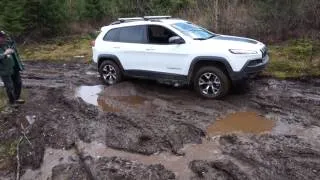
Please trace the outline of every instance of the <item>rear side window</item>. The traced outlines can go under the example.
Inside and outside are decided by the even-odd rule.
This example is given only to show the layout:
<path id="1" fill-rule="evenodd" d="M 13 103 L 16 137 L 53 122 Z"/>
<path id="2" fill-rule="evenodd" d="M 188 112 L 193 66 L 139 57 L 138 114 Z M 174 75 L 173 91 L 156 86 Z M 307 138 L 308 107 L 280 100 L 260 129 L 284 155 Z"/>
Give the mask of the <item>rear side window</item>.
<path id="1" fill-rule="evenodd" d="M 132 27 L 127 27 L 119 28 L 120 30 L 119 40 L 120 42 L 133 43 L 145 43 L 146 38 L 146 34 L 145 32 L 146 26 L 130 26 Z"/>
<path id="2" fill-rule="evenodd" d="M 106 41 L 118 42 L 131 43 L 146 43 L 146 38 L 147 40 L 146 33 L 146 26 L 144 25 L 139 25 L 141 26 L 137 26 L 123 27 L 110 30 L 105 36 L 104 39 Z"/>
<path id="3" fill-rule="evenodd" d="M 119 40 L 119 36 L 120 30 L 118 29 L 113 29 L 109 31 L 108 31 L 106 35 L 104 36 L 103 40 L 108 41 L 118 42 Z"/>

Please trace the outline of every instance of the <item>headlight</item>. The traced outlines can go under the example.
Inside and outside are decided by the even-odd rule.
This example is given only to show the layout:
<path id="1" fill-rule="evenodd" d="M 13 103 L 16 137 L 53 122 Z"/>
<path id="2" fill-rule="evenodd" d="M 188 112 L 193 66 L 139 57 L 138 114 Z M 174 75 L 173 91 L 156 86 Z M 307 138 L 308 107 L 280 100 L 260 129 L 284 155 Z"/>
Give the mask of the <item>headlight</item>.
<path id="1" fill-rule="evenodd" d="M 258 52 L 253 50 L 249 50 L 237 49 L 229 49 L 230 52 L 234 54 L 258 54 Z"/>

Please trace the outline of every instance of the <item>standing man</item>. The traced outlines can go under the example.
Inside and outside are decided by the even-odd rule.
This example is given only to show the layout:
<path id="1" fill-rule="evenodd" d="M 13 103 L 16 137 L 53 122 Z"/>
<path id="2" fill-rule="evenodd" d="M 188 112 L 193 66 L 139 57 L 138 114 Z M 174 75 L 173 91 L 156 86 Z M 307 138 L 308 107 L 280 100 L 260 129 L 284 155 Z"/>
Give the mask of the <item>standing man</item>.
<path id="1" fill-rule="evenodd" d="M 16 48 L 12 40 L 2 31 L 0 31 L 0 75 L 6 89 L 6 90 L 10 105 L 20 104 L 24 103 L 24 100 L 20 99 L 22 84 L 20 73 L 23 69 L 23 65 L 22 64 Z"/>

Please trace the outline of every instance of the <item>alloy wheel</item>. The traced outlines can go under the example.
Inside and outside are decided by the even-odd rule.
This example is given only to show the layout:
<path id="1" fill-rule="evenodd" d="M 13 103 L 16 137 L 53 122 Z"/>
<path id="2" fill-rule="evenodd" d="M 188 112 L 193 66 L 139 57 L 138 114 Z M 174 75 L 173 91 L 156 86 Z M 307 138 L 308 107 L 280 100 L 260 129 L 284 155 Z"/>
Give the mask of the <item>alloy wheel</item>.
<path id="1" fill-rule="evenodd" d="M 104 79 L 108 84 L 112 84 L 116 83 L 117 77 L 117 73 L 115 67 L 114 67 L 111 65 L 105 65 L 102 70 L 102 75 Z"/>
<path id="2" fill-rule="evenodd" d="M 206 72 L 201 75 L 198 81 L 198 84 L 200 88 L 200 91 L 204 94 L 210 96 L 215 96 L 220 92 L 221 86 L 221 81 L 219 77 L 213 73 L 209 72 Z"/>

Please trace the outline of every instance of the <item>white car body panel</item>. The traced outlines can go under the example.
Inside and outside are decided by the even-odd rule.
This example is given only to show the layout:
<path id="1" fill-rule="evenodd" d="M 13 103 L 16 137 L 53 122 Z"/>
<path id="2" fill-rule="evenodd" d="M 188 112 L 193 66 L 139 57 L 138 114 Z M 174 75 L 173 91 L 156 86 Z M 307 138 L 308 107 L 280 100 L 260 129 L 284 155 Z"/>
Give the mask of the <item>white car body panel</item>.
<path id="1" fill-rule="evenodd" d="M 173 27 L 171 25 L 177 22 L 187 22 L 183 20 L 168 19 L 157 22 L 149 21 L 142 21 L 122 23 L 119 24 L 106 26 L 101 28 L 101 32 L 96 39 L 94 48 L 92 46 L 93 56 L 93 61 L 97 63 L 100 55 L 109 54 L 116 56 L 120 61 L 125 71 L 126 70 L 137 70 L 157 72 L 181 75 L 186 76 L 188 75 L 192 61 L 197 57 L 217 57 L 225 59 L 229 64 L 234 72 L 240 72 L 247 63 L 248 61 L 262 58 L 262 54 L 261 49 L 265 47 L 263 43 L 250 39 L 232 36 L 226 36 L 222 35 L 206 40 L 194 40 L 190 37 L 185 35 Z M 174 32 L 185 40 L 185 44 L 171 44 L 167 45 L 147 44 L 125 43 L 104 41 L 103 38 L 107 32 L 111 29 L 129 26 L 133 26 L 135 25 L 158 25 L 166 27 Z M 228 49 L 235 49 L 252 50 L 257 52 L 257 54 L 232 54 Z M 268 55 L 263 60 L 267 62 L 269 59 Z M 236 40 L 228 40 L 228 38 L 234 39 Z M 249 42 L 242 42 L 247 40 Z"/>

